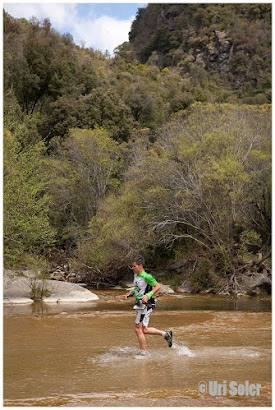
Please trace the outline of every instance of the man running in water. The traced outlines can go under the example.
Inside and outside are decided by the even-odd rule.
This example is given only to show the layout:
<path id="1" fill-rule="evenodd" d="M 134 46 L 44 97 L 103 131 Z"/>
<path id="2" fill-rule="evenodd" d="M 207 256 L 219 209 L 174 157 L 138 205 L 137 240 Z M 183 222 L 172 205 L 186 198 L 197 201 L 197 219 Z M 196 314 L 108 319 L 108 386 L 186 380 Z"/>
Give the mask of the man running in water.
<path id="1" fill-rule="evenodd" d="M 135 323 L 135 330 L 138 340 L 140 348 L 140 352 L 138 356 L 146 356 L 145 338 L 145 334 L 156 335 L 162 336 L 168 343 L 169 347 L 172 347 L 173 339 L 173 335 L 172 331 L 162 331 L 152 327 L 148 327 L 150 316 L 155 305 L 155 301 L 153 297 L 161 288 L 160 284 L 149 274 L 144 271 L 144 258 L 135 258 L 132 263 L 132 269 L 134 273 L 134 289 L 126 294 L 125 297 L 135 296 L 135 304 L 134 308 L 137 311 Z"/>

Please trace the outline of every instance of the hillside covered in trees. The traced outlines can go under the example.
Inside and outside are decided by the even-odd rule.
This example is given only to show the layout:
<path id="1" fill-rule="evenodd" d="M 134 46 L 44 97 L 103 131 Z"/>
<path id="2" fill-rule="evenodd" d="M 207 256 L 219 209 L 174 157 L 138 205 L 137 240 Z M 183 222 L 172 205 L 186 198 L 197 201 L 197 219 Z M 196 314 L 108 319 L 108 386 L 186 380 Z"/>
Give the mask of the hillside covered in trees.
<path id="1" fill-rule="evenodd" d="M 130 33 L 129 40 L 116 48 L 114 58 L 95 50 L 75 45 L 70 34 L 60 35 L 48 21 L 16 19 L 4 12 L 4 239 L 5 267 L 14 269 L 37 267 L 49 273 L 57 264 L 65 264 L 87 281 L 115 283 L 126 271 L 131 255 L 142 254 L 150 265 L 162 273 L 175 262 L 183 262 L 185 275 L 191 276 L 194 290 L 211 286 L 215 291 L 224 288 L 248 268 L 252 271 L 256 252 L 267 255 L 270 249 L 271 141 L 270 4 L 228 5 L 152 4 L 138 12 Z"/>
<path id="2" fill-rule="evenodd" d="M 271 97 L 270 91 L 271 39 L 271 8 L 269 4 L 187 4 L 151 4 L 146 8 L 141 8 L 129 34 L 130 43 L 135 53 L 141 62 L 156 65 L 160 68 L 169 67 L 176 67 L 183 77 L 214 77 L 217 84 L 223 84 L 226 88 L 238 91 L 232 95 L 241 97 L 244 102 L 251 103 L 258 103 L 269 102 Z M 231 93 L 222 95 L 222 101 L 233 102 Z"/>

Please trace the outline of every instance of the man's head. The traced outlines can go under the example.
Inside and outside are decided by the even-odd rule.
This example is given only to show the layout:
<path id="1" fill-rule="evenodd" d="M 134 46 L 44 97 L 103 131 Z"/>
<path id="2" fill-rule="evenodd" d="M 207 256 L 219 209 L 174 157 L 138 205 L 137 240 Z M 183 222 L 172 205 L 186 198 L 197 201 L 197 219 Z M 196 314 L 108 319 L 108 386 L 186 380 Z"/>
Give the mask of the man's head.
<path id="1" fill-rule="evenodd" d="M 140 274 L 143 270 L 143 269 L 145 262 L 143 258 L 141 257 L 137 257 L 139 258 L 134 258 L 132 262 L 132 269 L 135 274 Z"/>

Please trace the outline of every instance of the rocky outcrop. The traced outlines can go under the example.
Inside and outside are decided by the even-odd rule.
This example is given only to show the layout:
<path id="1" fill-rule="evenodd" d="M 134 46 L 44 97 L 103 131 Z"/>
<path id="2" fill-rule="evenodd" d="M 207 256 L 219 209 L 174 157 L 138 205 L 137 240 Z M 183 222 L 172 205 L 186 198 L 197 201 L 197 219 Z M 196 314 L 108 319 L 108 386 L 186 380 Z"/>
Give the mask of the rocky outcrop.
<path id="1" fill-rule="evenodd" d="M 161 287 L 160 291 L 158 293 L 159 295 L 163 295 L 172 294 L 174 293 L 174 291 L 169 285 L 165 285 L 160 283 Z"/>
<path id="2" fill-rule="evenodd" d="M 19 304 L 29 304 L 33 303 L 33 301 L 30 297 L 30 288 L 28 280 L 26 278 L 22 278 L 14 279 L 4 276 L 3 283 L 4 286 L 3 299 L 4 304 L 10 304 L 8 303 Z"/>
<path id="3" fill-rule="evenodd" d="M 45 303 L 51 303 L 64 302 L 68 303 L 73 302 L 90 302 L 99 299 L 97 295 L 82 287 L 76 284 L 58 281 L 44 280 L 43 281 L 38 279 L 36 282 L 36 286 L 44 287 L 48 291 L 45 293 L 49 296 L 44 296 L 42 300 Z M 30 304 L 34 302 L 31 298 L 32 277 L 12 277 L 4 276 L 4 291 L 3 298 L 4 304 Z"/>
<path id="4" fill-rule="evenodd" d="M 183 284 L 176 289 L 176 290 L 181 293 L 192 293 L 192 285 L 190 280 L 186 280 L 182 283 Z"/>
<path id="5" fill-rule="evenodd" d="M 173 271 L 173 270 L 180 274 L 184 272 L 184 262 L 182 261 L 176 261 L 172 263 L 166 268 L 169 270 Z"/>
<path id="6" fill-rule="evenodd" d="M 87 302 L 97 300 L 99 299 L 97 295 L 86 289 L 78 285 L 79 284 L 58 282 L 56 283 L 50 282 L 51 288 L 51 295 L 43 300 L 45 303 L 66 302 Z"/>
<path id="7" fill-rule="evenodd" d="M 258 274 L 254 279 L 254 284 L 251 286 L 250 287 L 247 292 L 250 295 L 257 295 L 261 293 L 262 292 L 264 292 L 270 295 L 271 295 L 271 291 L 272 283 L 270 278 L 265 274 Z"/>
<path id="8" fill-rule="evenodd" d="M 228 64 L 233 52 L 233 47 L 232 40 L 227 37 L 227 33 L 225 31 L 221 31 L 215 30 L 212 34 L 206 48 L 206 52 L 202 54 L 202 58 L 204 63 L 204 67 L 208 70 L 215 70 L 215 68 L 218 68 L 218 71 L 229 71 L 229 66 Z"/>
<path id="9" fill-rule="evenodd" d="M 192 76 L 197 68 L 222 75 L 221 80 L 225 77 L 230 84 L 236 89 L 242 87 L 245 82 L 251 83 L 252 87 L 256 88 L 261 74 L 270 75 L 270 55 L 271 27 L 270 16 L 271 10 L 269 6 L 262 5 L 260 15 L 256 15 L 252 4 L 245 7 L 240 4 L 217 5 L 189 4 L 150 4 L 145 8 L 139 10 L 130 30 L 129 37 L 130 43 L 138 60 L 142 63 L 156 64 L 159 68 L 170 67 L 178 67 L 180 72 L 183 76 L 187 73 Z"/>
<path id="10" fill-rule="evenodd" d="M 72 271 L 71 270 L 69 266 L 70 265 L 64 265 L 63 267 L 59 266 L 57 266 L 55 270 L 51 273 L 51 279 L 53 280 L 62 281 L 66 282 L 65 281 L 72 283 L 80 283 L 82 280 L 81 276 L 78 274 Z"/>

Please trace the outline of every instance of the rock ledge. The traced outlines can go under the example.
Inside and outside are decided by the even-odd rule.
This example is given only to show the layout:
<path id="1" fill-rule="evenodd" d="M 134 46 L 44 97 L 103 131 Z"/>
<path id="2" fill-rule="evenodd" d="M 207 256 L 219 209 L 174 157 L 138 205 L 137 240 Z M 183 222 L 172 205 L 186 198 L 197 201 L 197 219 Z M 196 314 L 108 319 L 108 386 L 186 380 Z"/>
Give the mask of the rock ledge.
<path id="1" fill-rule="evenodd" d="M 87 302 L 97 300 L 99 299 L 97 295 L 84 288 L 83 287 L 73 283 L 46 280 L 44 283 L 50 292 L 50 296 L 42 298 L 44 303 L 81 302 Z M 35 302 L 30 297 L 30 279 L 23 277 L 11 279 L 11 278 L 4 277 L 4 289 L 3 300 L 4 304 L 30 304 Z M 37 285 L 41 282 L 40 280 Z"/>

